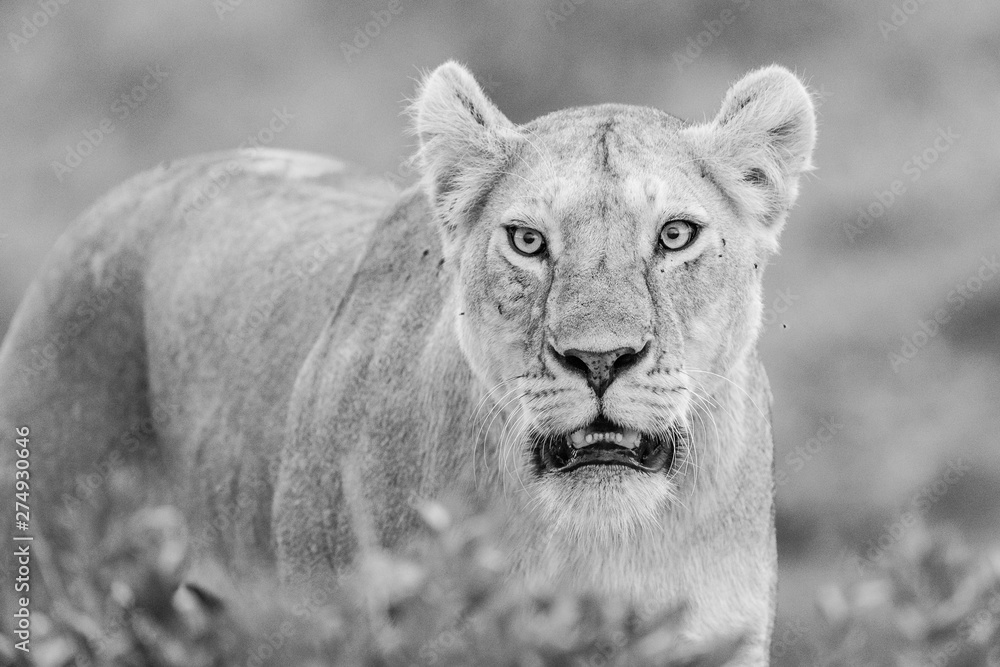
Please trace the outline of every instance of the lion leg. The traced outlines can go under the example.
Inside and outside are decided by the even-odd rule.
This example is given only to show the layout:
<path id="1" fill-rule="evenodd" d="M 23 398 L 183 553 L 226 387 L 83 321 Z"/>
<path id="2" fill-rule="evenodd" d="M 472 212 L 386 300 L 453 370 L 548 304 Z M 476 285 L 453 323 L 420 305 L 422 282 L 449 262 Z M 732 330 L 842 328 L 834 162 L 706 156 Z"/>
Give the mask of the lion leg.
<path id="1" fill-rule="evenodd" d="M 0 351 L 0 489 L 5 507 L 13 496 L 15 428 L 27 428 L 29 447 L 29 502 L 31 519 L 25 535 L 36 536 L 31 585 L 32 604 L 45 604 L 46 596 L 61 595 L 60 571 L 80 565 L 80 555 L 68 556 L 87 539 L 86 520 L 100 527 L 110 518 L 110 501 L 118 492 L 151 487 L 145 483 L 163 475 L 152 474 L 145 480 L 122 478 L 121 469 L 140 457 L 156 456 L 151 410 L 147 400 L 146 363 L 143 331 L 141 255 L 136 245 L 122 238 L 135 232 L 112 197 L 81 218 L 62 237 L 16 313 Z M 12 512 L 4 512 L 0 524 L 6 540 L 14 531 Z"/>

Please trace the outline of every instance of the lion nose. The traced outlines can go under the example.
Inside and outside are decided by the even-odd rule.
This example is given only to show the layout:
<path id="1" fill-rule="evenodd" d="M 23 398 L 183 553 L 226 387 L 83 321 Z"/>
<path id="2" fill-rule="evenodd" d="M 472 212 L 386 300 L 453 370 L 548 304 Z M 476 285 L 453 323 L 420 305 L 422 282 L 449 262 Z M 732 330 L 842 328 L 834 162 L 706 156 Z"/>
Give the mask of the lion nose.
<path id="1" fill-rule="evenodd" d="M 553 347 L 556 358 L 566 367 L 584 374 L 588 383 L 598 397 L 601 398 L 617 374 L 635 365 L 645 354 L 649 348 L 648 341 L 639 351 L 629 346 L 609 351 L 598 352 L 574 349 L 567 349 L 561 353 Z"/>

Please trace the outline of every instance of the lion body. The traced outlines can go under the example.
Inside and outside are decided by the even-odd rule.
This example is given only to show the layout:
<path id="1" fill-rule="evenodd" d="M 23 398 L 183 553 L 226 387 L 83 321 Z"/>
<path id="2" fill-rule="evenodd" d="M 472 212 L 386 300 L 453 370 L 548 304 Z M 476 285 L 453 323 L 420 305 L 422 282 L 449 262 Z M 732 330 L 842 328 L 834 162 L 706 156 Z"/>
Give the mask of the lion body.
<path id="1" fill-rule="evenodd" d="M 109 475 L 110 464 L 138 463 L 154 500 L 182 506 L 200 545 L 238 570 L 275 566 L 286 580 L 321 571 L 340 573 L 370 550 L 403 546 L 418 525 L 416 502 L 464 488 L 506 508 L 503 536 L 514 584 L 533 590 L 566 587 L 624 597 L 651 614 L 684 600 L 691 606 L 687 634 L 696 639 L 737 631 L 749 634 L 746 664 L 763 664 L 773 622 L 776 561 L 768 387 L 754 348 L 760 317 L 760 274 L 774 237 L 740 227 L 738 208 L 769 202 L 724 186 L 690 155 L 689 126 L 652 110 L 607 106 L 559 113 L 531 124 L 530 149 L 517 156 L 532 181 L 528 194 L 515 192 L 520 180 L 496 178 L 478 190 L 462 180 L 487 169 L 473 162 L 465 172 L 442 172 L 428 120 L 418 117 L 426 182 L 402 192 L 327 158 L 277 151 L 202 157 L 144 174 L 114 191 L 67 231 L 19 310 L 0 352 L 0 428 L 27 424 L 34 435 L 35 488 L 48 502 L 39 519 L 58 540 L 57 516 L 88 474 Z M 694 444 L 669 476 L 639 475 L 592 466 L 570 478 L 531 474 L 531 459 L 520 446 L 530 420 L 578 424 L 595 410 L 583 381 L 547 368 L 541 340 L 573 339 L 597 349 L 643 333 L 659 347 L 645 380 L 649 395 L 669 395 L 685 377 L 692 396 L 650 412 L 628 407 L 646 400 L 618 379 L 602 403 L 619 421 L 655 428 L 656 419 L 683 420 Z M 704 259 L 633 255 L 628 224 L 640 199 L 646 207 L 676 208 L 685 201 L 724 223 L 709 231 Z M 538 265 L 495 251 L 497 233 L 449 228 L 463 211 L 491 220 L 514 204 L 520 218 L 571 220 L 548 232 L 553 254 L 564 253 L 537 292 Z M 467 90 L 456 96 L 478 129 L 496 121 L 489 103 Z M 651 146 L 661 173 L 684 184 L 680 196 L 648 171 Z M 571 221 L 612 220 L 600 234 Z M 519 387 L 521 404 L 506 400 L 507 382 Z M 423 110 L 437 113 L 429 83 Z M 510 140 L 505 126 L 490 150 Z"/>
<path id="2" fill-rule="evenodd" d="M 38 438 L 36 467 L 41 495 L 83 499 L 75 479 L 83 474 L 104 475 L 109 448 L 115 447 L 136 458 L 156 458 L 171 478 L 163 487 L 203 519 L 219 549 L 236 560 L 266 558 L 273 551 L 270 535 L 270 496 L 284 432 L 288 398 L 299 369 L 331 313 L 346 293 L 378 216 L 397 194 L 390 186 L 351 174 L 342 162 L 315 156 L 267 151 L 252 156 L 235 154 L 193 159 L 137 177 L 116 190 L 80 218 L 61 239 L 13 321 L 0 363 L 4 380 L 3 417 L 10 423 L 27 423 Z"/>

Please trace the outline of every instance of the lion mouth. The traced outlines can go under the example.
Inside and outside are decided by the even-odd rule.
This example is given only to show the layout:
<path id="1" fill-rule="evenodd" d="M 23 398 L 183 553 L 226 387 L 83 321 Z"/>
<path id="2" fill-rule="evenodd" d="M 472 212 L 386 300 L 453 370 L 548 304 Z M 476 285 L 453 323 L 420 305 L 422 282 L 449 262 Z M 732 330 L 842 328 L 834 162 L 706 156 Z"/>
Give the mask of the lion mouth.
<path id="1" fill-rule="evenodd" d="M 595 465 L 617 465 L 648 473 L 657 473 L 668 469 L 673 463 L 676 440 L 681 434 L 674 429 L 667 437 L 654 435 L 623 427 L 603 419 L 598 419 L 587 426 L 569 433 L 533 436 L 536 465 L 539 473 L 563 474 L 584 466 Z"/>

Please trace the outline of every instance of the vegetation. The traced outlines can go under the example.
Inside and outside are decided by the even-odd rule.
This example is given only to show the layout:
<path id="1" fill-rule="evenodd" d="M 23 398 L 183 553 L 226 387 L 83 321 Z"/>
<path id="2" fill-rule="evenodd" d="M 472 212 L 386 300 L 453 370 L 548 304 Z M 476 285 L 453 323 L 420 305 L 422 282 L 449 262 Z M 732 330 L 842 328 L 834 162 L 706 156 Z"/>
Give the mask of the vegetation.
<path id="1" fill-rule="evenodd" d="M 51 667 L 99 665 L 177 667 L 228 665 L 568 665 L 577 666 L 630 665 L 723 666 L 739 651 L 740 637 L 722 637 L 707 645 L 679 647 L 677 630 L 683 608 L 643 619 L 642 610 L 582 596 L 553 592 L 516 593 L 502 586 L 504 562 L 491 539 L 495 518 L 482 511 L 465 517 L 435 502 L 421 508 L 427 536 L 404 555 L 381 554 L 365 561 L 358 575 L 342 586 L 307 576 L 281 591 L 264 577 L 243 585 L 225 605 L 201 591 L 178 586 L 191 543 L 181 514 L 170 506 L 134 510 L 126 520 L 110 522 L 85 505 L 72 511 L 81 542 L 97 524 L 121 526 L 98 543 L 85 563 L 75 551 L 62 561 L 79 567 L 62 590 L 47 570 L 44 583 L 53 595 L 45 610 L 34 610 L 31 661 L 13 650 L 10 637 L 0 637 L 0 656 L 12 663 Z M 876 567 L 844 583 L 827 585 L 817 596 L 817 623 L 813 630 L 778 628 L 773 647 L 775 660 L 793 657 L 799 665 L 930 665 L 952 667 L 995 664 L 1000 656 L 1000 557 L 977 558 L 954 532 L 920 530 Z"/>

